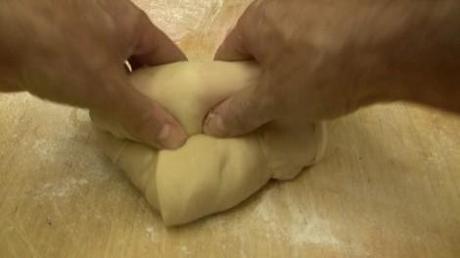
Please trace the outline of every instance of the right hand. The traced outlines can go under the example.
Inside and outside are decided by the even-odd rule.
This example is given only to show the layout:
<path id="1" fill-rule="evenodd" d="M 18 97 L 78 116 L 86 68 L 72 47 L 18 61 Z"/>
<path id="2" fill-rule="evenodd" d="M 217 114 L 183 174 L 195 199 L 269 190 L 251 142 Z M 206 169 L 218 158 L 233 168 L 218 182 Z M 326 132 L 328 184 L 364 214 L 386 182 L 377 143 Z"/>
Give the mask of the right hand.
<path id="1" fill-rule="evenodd" d="M 230 97 L 211 110 L 204 122 L 204 132 L 213 136 L 228 137 L 244 134 L 272 121 L 285 121 L 292 127 L 297 123 L 314 122 L 337 117 L 378 101 L 411 100 L 427 103 L 430 96 L 436 96 L 430 88 L 439 92 L 443 85 L 457 85 L 458 79 L 453 78 L 457 73 L 445 73 L 458 67 L 459 56 L 452 51 L 456 43 L 455 33 L 458 29 L 458 1 L 451 0 L 417 3 L 410 1 L 322 1 L 300 0 L 256 0 L 246 11 L 217 51 L 216 59 L 230 61 L 253 59 L 262 67 L 262 74 L 258 86 L 246 89 Z M 445 39 L 439 36 L 447 35 Z"/>
<path id="2" fill-rule="evenodd" d="M 139 141 L 158 148 L 177 148 L 185 142 L 186 135 L 181 125 L 163 107 L 136 91 L 130 84 L 124 66 L 125 60 L 129 60 L 134 69 L 144 66 L 149 66 L 185 60 L 185 56 L 173 42 L 161 31 L 151 23 L 146 14 L 128 0 L 68 0 L 64 1 L 46 0 L 22 0 L 0 4 L 0 92 L 28 91 L 37 96 L 53 101 L 91 109 L 110 116 L 121 122 L 126 131 Z"/>

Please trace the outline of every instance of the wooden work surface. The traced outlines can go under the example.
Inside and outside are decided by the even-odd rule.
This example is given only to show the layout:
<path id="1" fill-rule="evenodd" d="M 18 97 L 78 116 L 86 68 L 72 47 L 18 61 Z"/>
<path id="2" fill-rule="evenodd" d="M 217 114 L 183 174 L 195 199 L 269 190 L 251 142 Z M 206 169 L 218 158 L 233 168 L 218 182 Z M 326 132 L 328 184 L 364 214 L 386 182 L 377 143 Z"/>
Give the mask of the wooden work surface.
<path id="1" fill-rule="evenodd" d="M 460 118 L 403 104 L 373 107 L 334 122 L 330 123 L 330 143 L 326 158 L 322 163 L 306 172 L 293 182 L 271 184 L 255 196 L 231 211 L 180 228 L 166 229 L 160 219 L 122 175 L 94 146 L 95 137 L 85 111 L 44 102 L 26 94 L 0 95 L 0 257 L 233 257 L 460 257 Z M 144 8 L 158 25 L 166 30 L 183 48 L 191 58 L 210 58 L 214 49 L 250 0 L 138 0 L 138 4 Z"/>

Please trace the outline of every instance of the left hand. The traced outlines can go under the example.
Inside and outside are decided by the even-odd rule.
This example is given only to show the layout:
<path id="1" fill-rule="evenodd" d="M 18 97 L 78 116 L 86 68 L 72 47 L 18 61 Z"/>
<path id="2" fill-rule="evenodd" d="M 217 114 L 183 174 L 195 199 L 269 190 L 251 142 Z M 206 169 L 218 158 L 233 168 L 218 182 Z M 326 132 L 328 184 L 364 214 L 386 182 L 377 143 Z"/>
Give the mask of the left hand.
<path id="1" fill-rule="evenodd" d="M 186 135 L 181 125 L 163 107 L 141 94 L 130 85 L 124 65 L 125 60 L 129 60 L 135 69 L 144 66 L 149 66 L 185 60 L 185 56 L 173 42 L 163 32 L 153 25 L 145 13 L 128 0 L 15 0 L 0 2 L 0 91 L 8 92 L 15 91 L 28 91 L 39 97 L 58 102 L 91 109 L 111 116 L 120 121 L 124 128 L 137 140 L 159 148 L 177 148 L 185 142 Z"/>

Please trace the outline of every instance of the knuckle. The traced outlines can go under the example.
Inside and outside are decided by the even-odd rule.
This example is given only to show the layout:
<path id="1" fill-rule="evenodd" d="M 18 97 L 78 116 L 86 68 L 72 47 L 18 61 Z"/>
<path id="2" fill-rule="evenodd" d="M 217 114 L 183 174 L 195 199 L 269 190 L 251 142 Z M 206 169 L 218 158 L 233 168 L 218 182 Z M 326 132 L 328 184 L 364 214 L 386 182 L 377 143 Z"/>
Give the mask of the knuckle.
<path id="1" fill-rule="evenodd" d="M 247 114 L 243 113 L 237 113 L 236 115 L 232 117 L 231 125 L 232 129 L 231 127 L 230 129 L 243 131 L 246 130 L 249 125 L 248 126 L 248 121 Z"/>

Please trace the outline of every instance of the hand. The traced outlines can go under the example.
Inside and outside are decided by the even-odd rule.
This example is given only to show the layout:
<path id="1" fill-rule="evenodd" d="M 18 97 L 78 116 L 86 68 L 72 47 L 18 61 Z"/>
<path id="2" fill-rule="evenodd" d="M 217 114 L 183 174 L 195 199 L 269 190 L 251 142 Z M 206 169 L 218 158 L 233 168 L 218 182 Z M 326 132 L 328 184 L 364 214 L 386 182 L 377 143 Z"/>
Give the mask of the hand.
<path id="1" fill-rule="evenodd" d="M 184 60 L 185 56 L 167 36 L 151 23 L 146 14 L 128 0 L 71 0 L 65 1 L 43 0 L 25 0 L 0 3 L 0 91 L 10 92 L 15 91 L 28 91 L 38 96 L 49 100 L 92 109 L 112 116 L 120 121 L 127 131 L 140 141 L 159 148 L 176 148 L 182 145 L 186 139 L 186 134 L 179 123 L 157 103 L 153 102 L 138 92 L 130 85 L 124 65 L 125 60 L 129 60 L 134 69 L 144 66 L 149 66 Z"/>
<path id="2" fill-rule="evenodd" d="M 454 31 L 458 31 L 453 20 L 459 21 L 458 14 L 459 4 L 450 0 L 435 2 L 414 3 L 410 1 L 352 1 L 258 0 L 253 3 L 242 16 L 236 26 L 217 51 L 215 59 L 231 61 L 252 59 L 260 64 L 262 73 L 258 86 L 244 90 L 224 101 L 210 112 L 204 122 L 204 132 L 211 135 L 225 137 L 244 134 L 272 121 L 286 121 L 290 124 L 330 119 L 352 112 L 360 107 L 380 101 L 390 101 L 404 99 L 425 102 L 434 95 L 427 85 L 440 89 L 439 85 L 455 85 L 458 80 L 445 73 L 432 71 L 449 71 L 458 66 L 458 57 L 447 47 L 455 45 Z M 450 34 L 450 39 L 441 37 Z M 412 88 L 407 85 L 417 85 Z"/>

